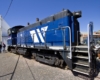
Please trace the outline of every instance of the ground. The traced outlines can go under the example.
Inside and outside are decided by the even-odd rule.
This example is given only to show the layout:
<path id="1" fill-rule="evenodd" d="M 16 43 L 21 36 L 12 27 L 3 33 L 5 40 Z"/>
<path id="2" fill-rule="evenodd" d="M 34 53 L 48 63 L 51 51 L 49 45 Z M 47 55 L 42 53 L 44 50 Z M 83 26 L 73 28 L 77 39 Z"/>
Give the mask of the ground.
<path id="1" fill-rule="evenodd" d="M 0 53 L 0 80 L 82 80 L 86 79 L 85 80 L 89 78 L 85 77 L 84 78 L 80 76 L 75 76 L 75 74 L 73 74 L 70 70 L 66 70 L 56 67 L 41 63 L 38 62 L 32 59 L 26 58 L 22 56 L 17 55 L 12 53 Z M 100 74 L 97 74 L 99 75 L 95 78 L 93 79 L 96 80 L 100 80 Z"/>

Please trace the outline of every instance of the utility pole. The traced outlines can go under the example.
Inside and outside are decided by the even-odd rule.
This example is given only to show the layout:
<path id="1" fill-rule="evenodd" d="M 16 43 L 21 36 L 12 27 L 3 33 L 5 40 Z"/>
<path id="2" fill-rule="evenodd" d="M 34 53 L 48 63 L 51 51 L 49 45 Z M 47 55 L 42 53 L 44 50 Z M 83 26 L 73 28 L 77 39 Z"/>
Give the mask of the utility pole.
<path id="1" fill-rule="evenodd" d="M 0 14 L 0 44 L 2 41 L 2 16 Z"/>

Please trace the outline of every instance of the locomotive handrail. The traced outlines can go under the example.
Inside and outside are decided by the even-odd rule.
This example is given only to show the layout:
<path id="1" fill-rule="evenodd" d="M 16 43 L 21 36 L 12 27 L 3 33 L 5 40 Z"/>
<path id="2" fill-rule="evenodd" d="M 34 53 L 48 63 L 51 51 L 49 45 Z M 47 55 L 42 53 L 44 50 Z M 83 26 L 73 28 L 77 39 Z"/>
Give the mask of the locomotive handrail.
<path id="1" fill-rule="evenodd" d="M 68 58 L 72 59 L 72 55 L 71 44 L 71 30 L 70 26 L 66 26 L 61 28 L 64 28 L 62 29 L 68 28 L 69 30 L 70 42 L 70 57 Z M 64 39 L 64 41 L 65 41 L 65 40 Z"/>
<path id="2" fill-rule="evenodd" d="M 90 38 L 93 39 L 92 35 L 93 35 L 93 26 L 90 22 L 87 26 L 88 39 L 88 54 L 89 62 L 91 62 L 91 56 L 90 49 L 91 43 Z M 92 28 L 90 28 L 91 26 Z M 91 32 L 90 33 L 90 31 L 91 31 Z"/>
<path id="3" fill-rule="evenodd" d="M 79 31 L 77 31 L 77 46 L 78 44 L 78 39 L 79 35 L 78 37 Z"/>
<path id="4" fill-rule="evenodd" d="M 88 54 L 89 62 L 91 62 L 90 57 L 90 44 L 89 33 L 89 27 L 90 27 L 88 23 L 87 27 L 87 31 L 88 37 Z"/>

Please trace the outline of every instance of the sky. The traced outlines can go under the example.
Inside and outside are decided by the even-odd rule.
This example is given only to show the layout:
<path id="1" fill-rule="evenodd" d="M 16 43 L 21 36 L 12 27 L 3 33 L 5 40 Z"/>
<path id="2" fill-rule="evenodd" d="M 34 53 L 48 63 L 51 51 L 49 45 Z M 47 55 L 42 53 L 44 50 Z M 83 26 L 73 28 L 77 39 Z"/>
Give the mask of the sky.
<path id="1" fill-rule="evenodd" d="M 64 9 L 68 9 L 72 12 L 76 11 L 80 11 L 81 9 L 82 13 L 82 17 L 78 19 L 80 24 L 80 28 L 81 32 L 86 32 L 87 30 L 87 24 L 91 21 L 93 22 L 94 26 L 94 31 L 96 31 L 100 30 L 100 0 L 13 0 L 12 4 L 8 13 L 6 16 L 5 15 L 9 6 L 11 1 L 12 0 L 0 0 L 0 14 L 11 27 L 18 25 L 24 25 L 26 26 L 28 21 L 31 24 L 35 22 L 37 17 L 41 20 L 47 17 L 57 13 L 61 11 L 62 11 L 63 7 Z M 4 17 L 5 16 L 5 19 Z"/>

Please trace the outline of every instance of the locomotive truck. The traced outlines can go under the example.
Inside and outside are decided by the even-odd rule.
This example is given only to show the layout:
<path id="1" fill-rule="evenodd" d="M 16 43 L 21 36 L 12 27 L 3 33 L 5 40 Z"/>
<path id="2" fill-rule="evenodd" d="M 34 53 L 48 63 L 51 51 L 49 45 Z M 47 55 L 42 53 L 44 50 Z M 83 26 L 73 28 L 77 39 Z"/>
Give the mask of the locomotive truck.
<path id="1" fill-rule="evenodd" d="M 61 67 L 65 65 L 68 66 L 69 69 L 75 72 L 76 72 L 90 76 L 94 74 L 96 70 L 96 61 L 95 63 L 96 58 L 95 56 L 96 52 L 94 49 L 92 42 L 93 27 L 93 23 L 91 22 L 89 23 L 87 27 L 88 39 L 88 45 L 82 45 L 80 41 L 80 27 L 78 19 L 79 18 L 81 17 L 82 13 L 81 11 L 72 12 L 69 10 L 64 10 L 60 12 L 51 16 L 45 18 L 41 20 L 37 19 L 37 22 L 30 24 L 27 26 L 18 25 L 8 29 L 8 36 L 9 34 L 8 42 L 8 51 L 10 51 L 14 53 L 18 53 L 23 55 L 26 56 L 31 56 L 36 60 L 40 62 L 46 63 L 52 65 L 61 66 Z"/>

